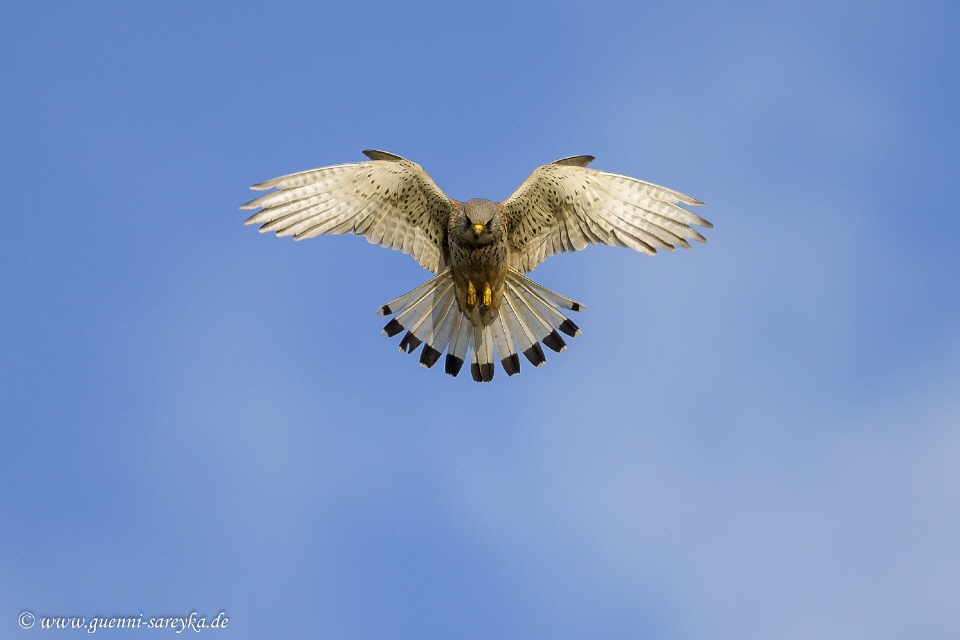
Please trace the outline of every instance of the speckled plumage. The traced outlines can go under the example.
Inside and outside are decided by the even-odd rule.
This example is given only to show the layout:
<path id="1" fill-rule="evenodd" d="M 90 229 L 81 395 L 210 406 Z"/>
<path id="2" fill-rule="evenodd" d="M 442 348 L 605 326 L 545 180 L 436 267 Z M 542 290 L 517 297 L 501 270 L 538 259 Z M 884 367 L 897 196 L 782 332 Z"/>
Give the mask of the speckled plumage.
<path id="1" fill-rule="evenodd" d="M 499 309 L 507 272 L 509 252 L 507 238 L 507 228 L 498 205 L 488 200 L 475 199 L 464 203 L 458 203 L 451 214 L 448 226 L 448 241 L 451 271 L 456 287 L 457 301 L 475 326 L 490 325 Z M 487 307 L 482 300 L 473 303 L 467 298 L 470 284 L 481 295 L 488 287 L 491 292 L 491 304 Z M 474 225 L 482 225 L 483 229 L 475 229 Z"/>
<path id="2" fill-rule="evenodd" d="M 700 201 L 663 187 L 625 176 L 587 168 L 592 156 L 572 156 L 537 168 L 509 198 L 499 203 L 478 199 L 460 202 L 447 197 L 420 165 L 385 151 L 367 150 L 368 161 L 329 166 L 279 177 L 253 186 L 254 190 L 277 189 L 240 207 L 257 210 L 245 224 L 261 224 L 260 231 L 301 239 L 321 234 L 353 233 L 367 237 L 368 241 L 408 253 L 437 276 L 380 308 L 381 315 L 397 314 L 383 330 L 390 337 L 407 328 L 400 350 L 411 353 L 424 343 L 420 363 L 432 367 L 446 349 L 445 371 L 456 376 L 470 351 L 472 376 L 479 382 L 493 378 L 494 347 L 509 376 L 520 372 L 517 348 L 536 367 L 546 361 L 540 343 L 557 352 L 566 347 L 557 330 L 574 337 L 580 329 L 558 309 L 581 310 L 584 306 L 545 288 L 522 275 L 554 253 L 580 250 L 592 242 L 626 247 L 651 254 L 705 239 L 690 225 L 713 226 L 680 205 L 702 205 Z"/>

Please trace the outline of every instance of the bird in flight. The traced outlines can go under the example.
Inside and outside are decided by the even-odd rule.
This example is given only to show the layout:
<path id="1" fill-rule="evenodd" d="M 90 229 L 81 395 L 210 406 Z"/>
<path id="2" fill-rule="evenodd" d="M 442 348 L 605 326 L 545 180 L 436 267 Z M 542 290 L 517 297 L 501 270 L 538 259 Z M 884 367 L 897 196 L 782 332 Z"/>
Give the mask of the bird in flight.
<path id="1" fill-rule="evenodd" d="M 571 156 L 537 168 L 510 197 L 500 203 L 478 198 L 462 202 L 449 198 L 419 164 L 385 151 L 365 150 L 369 160 L 322 167 L 278 177 L 252 186 L 254 190 L 276 189 L 241 206 L 241 210 L 257 210 L 244 224 L 261 224 L 259 231 L 301 239 L 323 234 L 351 233 L 365 236 L 369 242 L 410 254 L 435 277 L 378 308 L 379 315 L 394 315 L 382 331 L 388 338 L 407 330 L 400 342 L 400 350 L 411 354 L 423 343 L 420 364 L 432 368 L 446 349 L 445 372 L 456 377 L 470 353 L 472 378 L 480 383 L 494 379 L 495 354 L 510 377 L 520 372 L 519 352 L 535 367 L 546 361 L 541 344 L 558 353 L 567 346 L 560 333 L 573 337 L 580 335 L 579 327 L 560 310 L 581 311 L 584 305 L 552 291 L 524 275 L 552 254 L 580 250 L 593 243 L 627 247 L 652 255 L 659 249 L 690 248 L 688 240 L 706 241 L 692 226 L 713 227 L 709 222 L 680 205 L 703 205 L 700 201 L 673 190 L 637 179 L 587 167 L 594 158 L 588 155 Z"/>

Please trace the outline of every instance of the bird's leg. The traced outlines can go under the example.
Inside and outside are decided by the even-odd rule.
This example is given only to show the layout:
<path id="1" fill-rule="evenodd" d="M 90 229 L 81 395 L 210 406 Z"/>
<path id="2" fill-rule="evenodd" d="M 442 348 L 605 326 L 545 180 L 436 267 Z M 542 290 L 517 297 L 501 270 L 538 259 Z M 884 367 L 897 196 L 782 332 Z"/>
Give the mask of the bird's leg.
<path id="1" fill-rule="evenodd" d="M 489 283 L 484 285 L 483 296 L 483 303 L 482 303 L 485 308 L 489 308 L 492 303 L 492 292 Z"/>
<path id="2" fill-rule="evenodd" d="M 473 308 L 476 304 L 477 300 L 477 293 L 473 283 L 468 280 L 467 305 L 469 308 Z"/>

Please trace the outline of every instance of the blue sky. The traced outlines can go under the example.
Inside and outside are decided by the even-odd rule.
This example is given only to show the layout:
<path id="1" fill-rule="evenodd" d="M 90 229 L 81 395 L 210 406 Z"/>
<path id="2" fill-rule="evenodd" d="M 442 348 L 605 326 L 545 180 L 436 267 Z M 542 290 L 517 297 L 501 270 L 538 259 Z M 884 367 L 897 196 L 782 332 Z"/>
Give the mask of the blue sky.
<path id="1" fill-rule="evenodd" d="M 960 64 L 955 3 L 550 3 L 138 4 L 5 3 L 0 10 L 0 182 L 5 198 L 0 249 L 0 416 L 0 636 L 29 637 L 16 616 L 229 615 L 229 630 L 203 633 L 228 638 L 954 638 L 960 631 L 960 267 L 954 188 L 960 178 Z M 248 185 L 291 171 L 356 160 L 371 146 L 420 162 L 451 197 L 503 199 L 537 166 L 566 155 L 592 153 L 596 166 L 670 186 L 707 202 L 708 244 L 654 258 L 605 246 L 549 259 L 532 276 L 588 306 L 576 319 L 584 333 L 542 368 L 484 385 L 423 369 L 381 336 L 376 307 L 428 277 L 411 258 L 352 237 L 323 237 L 299 243 L 260 235 L 242 224 Z"/>

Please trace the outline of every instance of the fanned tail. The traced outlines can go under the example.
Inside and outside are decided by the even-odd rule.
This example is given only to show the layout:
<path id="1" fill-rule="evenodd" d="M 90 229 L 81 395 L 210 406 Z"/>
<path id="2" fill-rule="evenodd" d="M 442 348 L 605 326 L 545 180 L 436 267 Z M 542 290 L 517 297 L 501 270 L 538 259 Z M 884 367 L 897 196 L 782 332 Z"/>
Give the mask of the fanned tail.
<path id="1" fill-rule="evenodd" d="M 541 343 L 556 352 L 564 351 L 566 344 L 558 331 L 572 337 L 580 335 L 580 329 L 559 309 L 584 310 L 583 305 L 546 288 L 511 268 L 508 273 L 499 312 L 490 325 L 475 327 L 461 310 L 455 296 L 453 277 L 449 268 L 418 287 L 381 306 L 378 315 L 397 315 L 382 329 L 385 336 L 392 337 L 407 329 L 400 342 L 400 350 L 411 354 L 423 343 L 420 365 L 432 368 L 446 349 L 445 372 L 453 377 L 458 375 L 469 353 L 471 361 L 471 376 L 477 382 L 489 382 L 494 378 L 495 354 L 510 377 L 520 372 L 519 351 L 533 366 L 541 366 L 546 360 Z"/>

